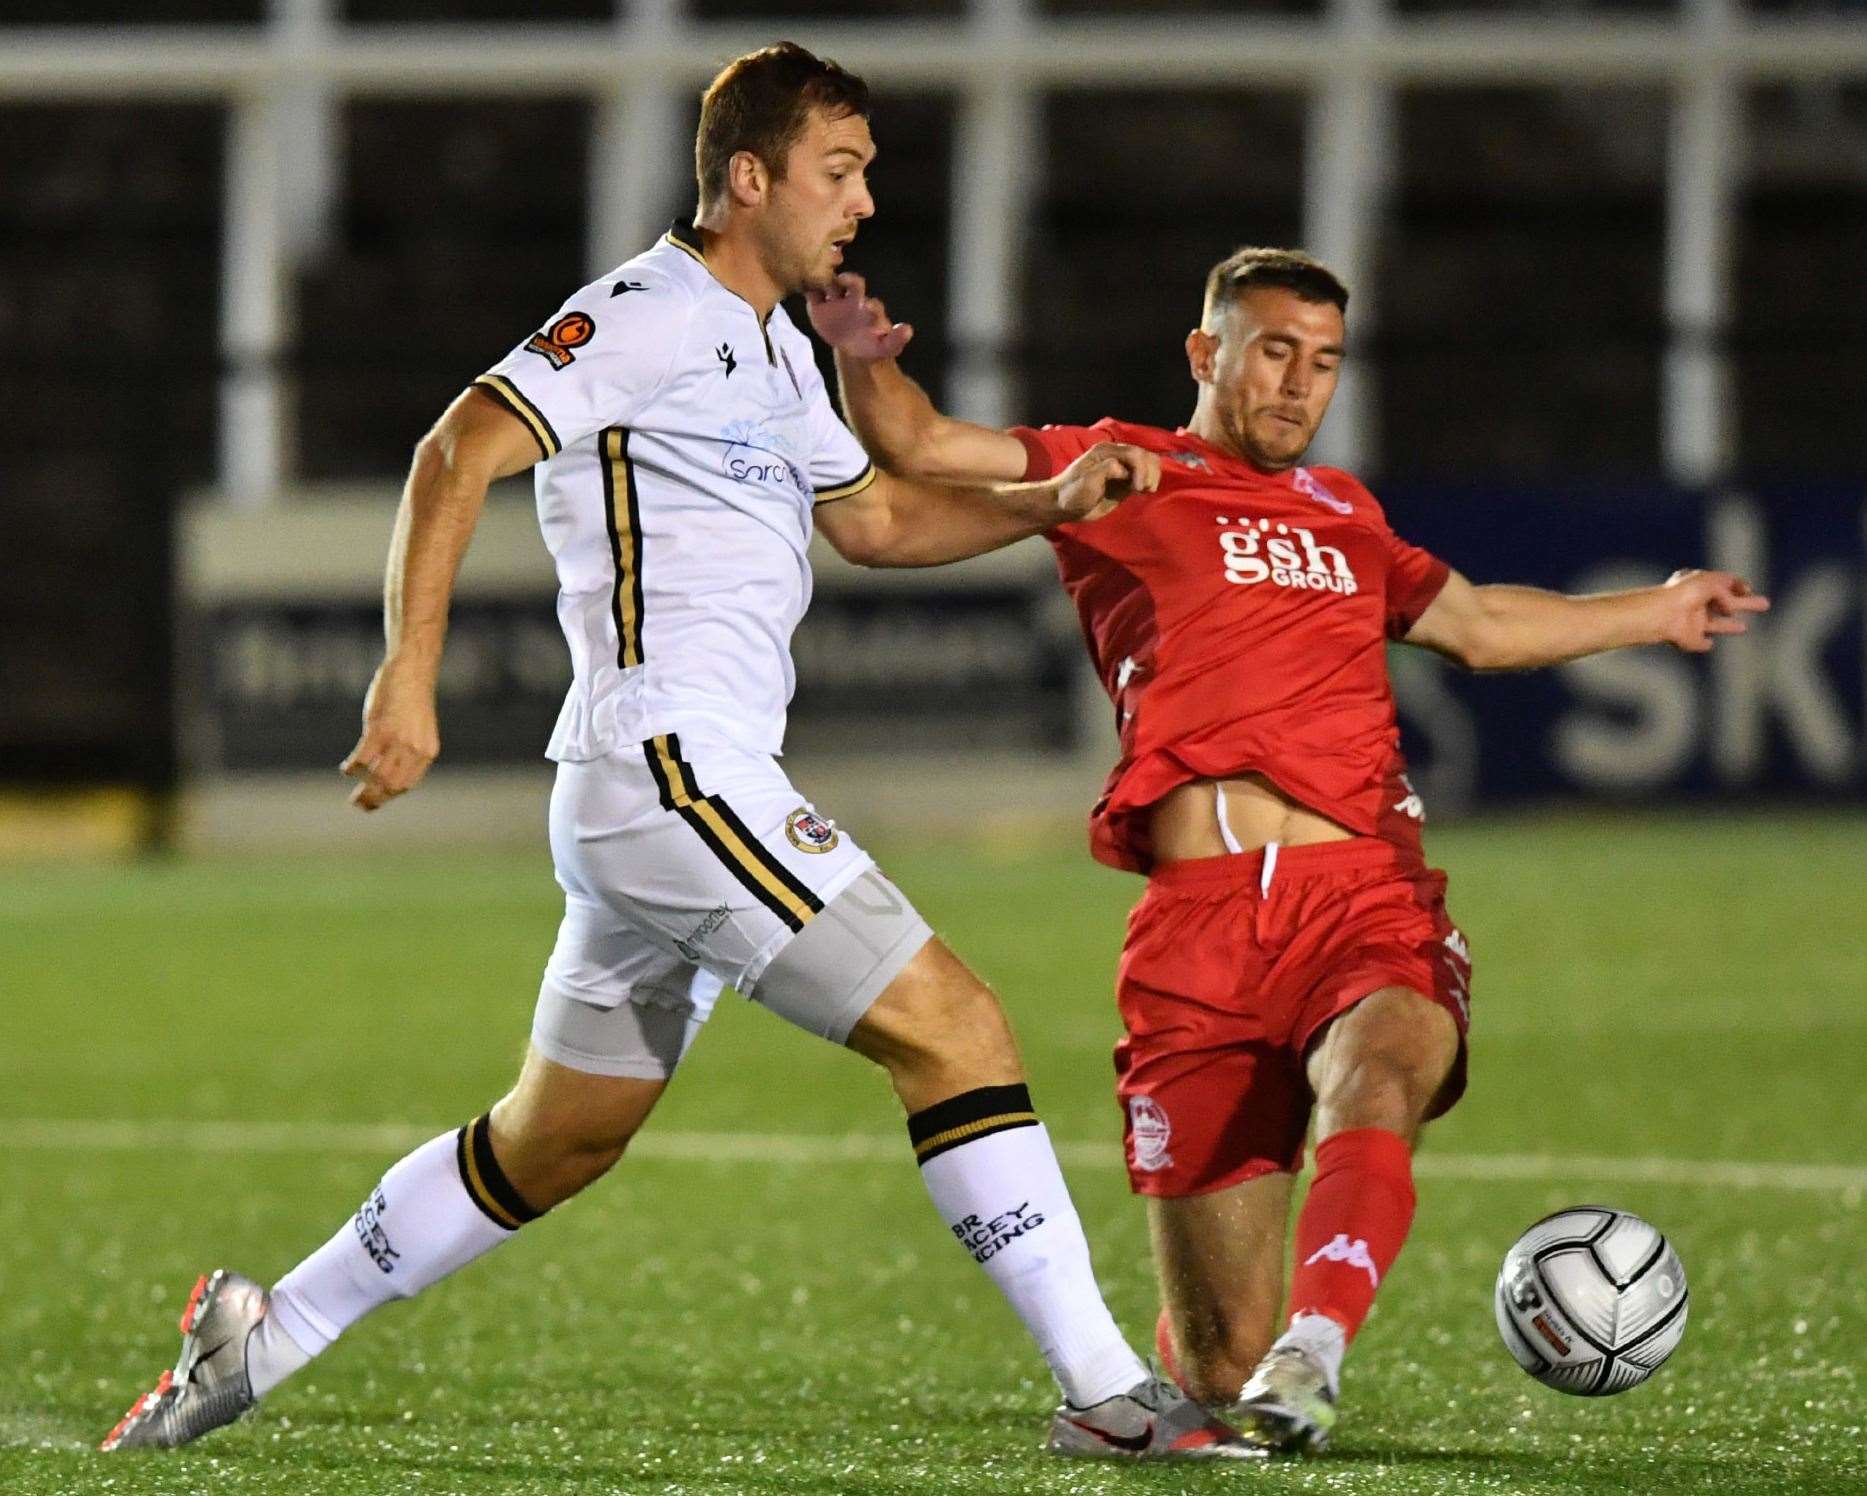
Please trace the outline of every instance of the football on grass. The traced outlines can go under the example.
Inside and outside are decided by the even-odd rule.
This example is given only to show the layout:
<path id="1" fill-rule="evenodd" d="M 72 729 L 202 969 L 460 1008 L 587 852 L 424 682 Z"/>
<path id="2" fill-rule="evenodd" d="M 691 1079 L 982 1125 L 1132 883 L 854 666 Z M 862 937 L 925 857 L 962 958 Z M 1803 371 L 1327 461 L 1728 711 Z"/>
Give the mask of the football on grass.
<path id="1" fill-rule="evenodd" d="M 1605 1207 L 1584 1206 L 1557 1212 L 1533 1224 L 1507 1252 L 1496 1283 L 1494 1305 L 1498 1329 L 1515 1360 L 1536 1380 L 1567 1394 L 1600 1397 L 1624 1391 L 1649 1378 L 1678 1346 L 1687 1321 L 1687 1286 L 1681 1262 L 1663 1235 L 1640 1217 Z"/>

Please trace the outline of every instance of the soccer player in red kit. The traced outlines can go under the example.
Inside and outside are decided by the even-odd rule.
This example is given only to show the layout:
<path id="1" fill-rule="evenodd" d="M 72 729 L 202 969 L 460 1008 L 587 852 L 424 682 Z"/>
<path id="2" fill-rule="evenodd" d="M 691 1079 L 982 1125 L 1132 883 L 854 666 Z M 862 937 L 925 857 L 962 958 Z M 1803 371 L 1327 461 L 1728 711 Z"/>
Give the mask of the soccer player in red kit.
<path id="1" fill-rule="evenodd" d="M 1389 639 L 1433 649 L 1473 669 L 1524 669 L 1642 643 L 1704 652 L 1768 603 L 1727 572 L 1681 571 L 1663 586 L 1579 598 L 1518 586 L 1478 586 L 1394 533 L 1374 496 L 1348 472 L 1300 465 L 1334 392 L 1345 351 L 1346 288 L 1327 267 L 1294 250 L 1242 249 L 1210 271 L 1200 323 L 1184 344 L 1198 393 L 1191 423 L 1175 432 L 1117 421 L 998 431 L 944 417 L 894 361 L 909 336 L 852 275 L 811 301 L 816 330 L 835 347 L 849 421 L 882 467 L 929 477 L 1043 479 L 1102 440 L 1133 444 L 1159 461 L 1159 484 L 1095 523 L 1063 525 L 1049 534 L 1098 672 L 1116 708 L 1122 754 L 1091 815 L 1094 856 L 1149 878 L 1129 923 L 1116 987 L 1125 1033 L 1114 1053 L 1132 1189 L 1146 1197 L 1162 1297 L 1159 1348 L 1178 1381 L 1201 1402 L 1231 1408 L 1248 1437 L 1274 1450 L 1320 1449 L 1333 1426 L 1342 1358 L 1406 1238 L 1415 1208 L 1410 1154 L 1422 1127 L 1463 1092 L 1471 967 L 1466 943 L 1444 908 L 1445 879 L 1422 856 L 1422 804 L 1406 778 L 1384 653 Z M 1313 1125 L 1316 1172 L 1298 1219 L 1287 1303 L 1283 1252 L 1294 1181 Z"/>

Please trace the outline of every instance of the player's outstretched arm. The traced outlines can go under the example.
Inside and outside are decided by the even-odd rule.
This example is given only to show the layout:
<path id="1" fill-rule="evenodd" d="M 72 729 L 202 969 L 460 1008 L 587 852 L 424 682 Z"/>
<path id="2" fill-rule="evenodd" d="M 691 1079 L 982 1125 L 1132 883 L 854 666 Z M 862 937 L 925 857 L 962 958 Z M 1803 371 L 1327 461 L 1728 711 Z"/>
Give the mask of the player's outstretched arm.
<path id="1" fill-rule="evenodd" d="M 1709 652 L 1717 636 L 1745 633 L 1748 616 L 1768 609 L 1770 600 L 1753 592 L 1743 578 L 1721 571 L 1681 570 L 1660 586 L 1581 596 L 1510 585 L 1475 586 L 1456 571 L 1406 635 L 1404 641 L 1437 651 L 1475 670 L 1528 670 L 1622 647 L 1667 643 L 1687 652 Z"/>
<path id="2" fill-rule="evenodd" d="M 364 699 L 362 735 L 340 770 L 358 781 L 349 802 L 370 812 L 417 784 L 440 751 L 435 692 L 453 586 L 492 481 L 524 470 L 540 458 L 536 439 L 518 419 L 480 391 L 470 389 L 458 397 L 417 447 L 396 518 L 385 578 L 385 656 Z"/>
<path id="3" fill-rule="evenodd" d="M 914 334 L 911 325 L 892 322 L 882 302 L 868 295 L 862 277 L 844 272 L 830 291 L 806 293 L 812 327 L 835 351 L 842 402 L 849 425 L 877 465 L 891 474 L 972 482 L 1017 481 L 1026 471 L 1026 453 L 1019 440 L 1005 432 L 950 417 L 939 412 L 923 389 L 900 368 L 896 358 Z"/>
<path id="4" fill-rule="evenodd" d="M 1060 475 L 1040 482 L 987 485 L 962 485 L 883 474 L 858 494 L 817 505 L 815 523 L 839 554 L 860 565 L 880 567 L 924 567 L 965 559 L 1041 533 L 1065 522 L 1100 519 L 1131 493 L 1152 491 L 1159 486 L 1159 455 L 1128 444 L 1100 443 L 1081 455 Z"/>

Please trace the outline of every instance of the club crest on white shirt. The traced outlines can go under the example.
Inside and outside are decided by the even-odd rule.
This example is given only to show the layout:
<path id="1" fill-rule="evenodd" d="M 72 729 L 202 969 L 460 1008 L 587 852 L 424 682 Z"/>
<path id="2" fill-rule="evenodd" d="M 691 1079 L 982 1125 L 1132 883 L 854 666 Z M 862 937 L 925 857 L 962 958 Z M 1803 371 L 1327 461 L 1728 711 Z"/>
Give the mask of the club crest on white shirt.
<path id="1" fill-rule="evenodd" d="M 837 846 L 841 836 L 833 822 L 821 816 L 807 806 L 800 806 L 786 818 L 786 838 L 800 851 L 813 854 L 827 853 Z"/>

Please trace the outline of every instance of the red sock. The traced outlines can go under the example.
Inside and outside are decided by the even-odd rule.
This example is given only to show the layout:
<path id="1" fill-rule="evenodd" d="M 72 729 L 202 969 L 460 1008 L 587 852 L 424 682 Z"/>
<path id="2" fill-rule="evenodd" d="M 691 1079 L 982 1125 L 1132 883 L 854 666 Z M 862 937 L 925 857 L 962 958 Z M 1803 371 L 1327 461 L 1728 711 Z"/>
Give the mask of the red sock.
<path id="1" fill-rule="evenodd" d="M 1160 1366 L 1171 1380 L 1184 1390 L 1184 1384 L 1173 1352 L 1169 1311 L 1163 1306 L 1158 1316 L 1155 1334 L 1155 1343 Z"/>
<path id="2" fill-rule="evenodd" d="M 1290 1300 L 1290 1317 L 1311 1312 L 1324 1314 L 1340 1323 L 1351 1341 L 1371 1308 L 1375 1293 L 1405 1241 L 1415 1209 L 1410 1147 L 1399 1135 L 1381 1128 L 1361 1128 L 1331 1135 L 1316 1147 L 1317 1170 L 1298 1221 Z"/>

